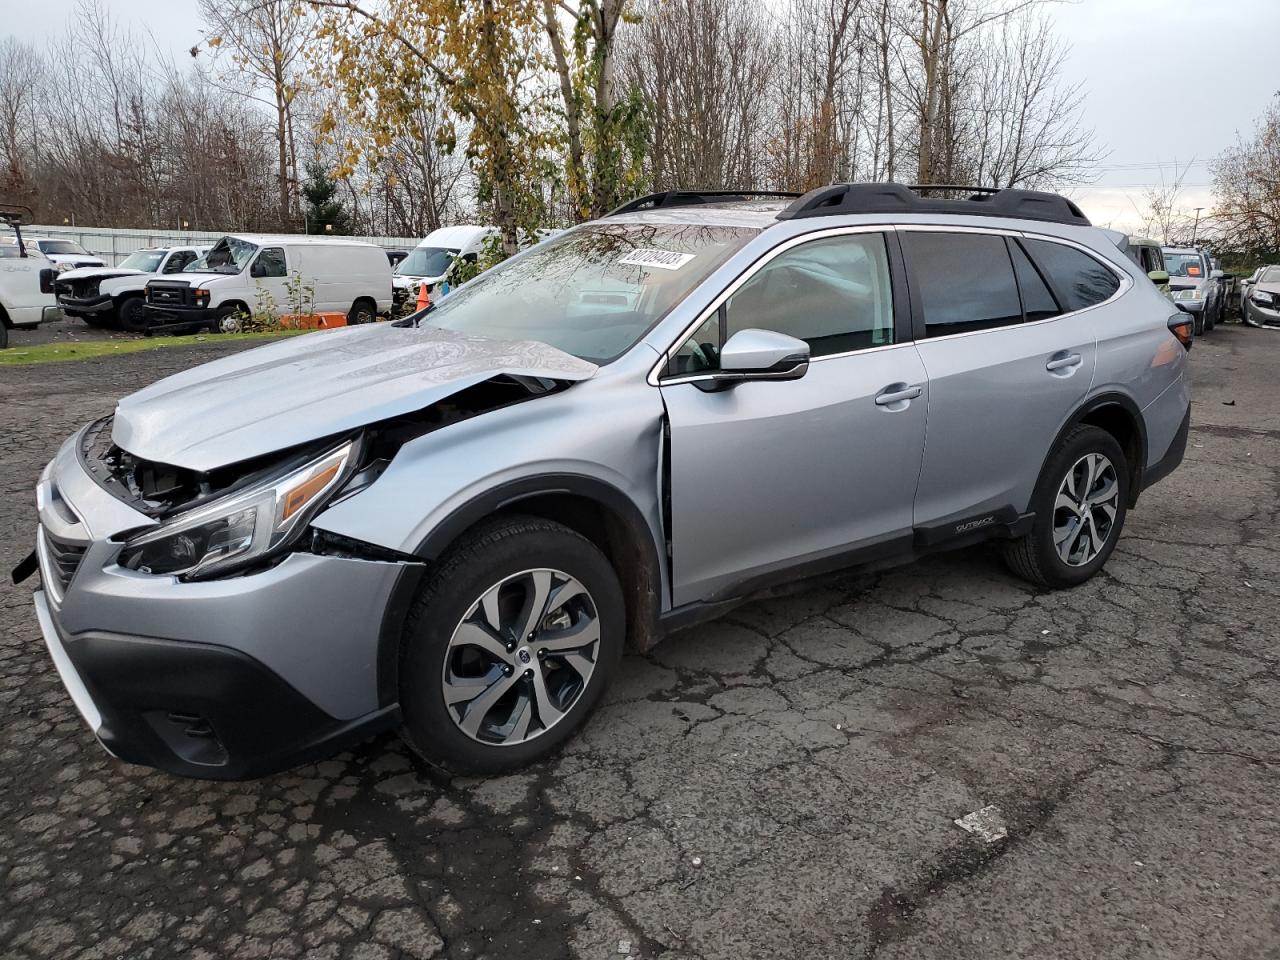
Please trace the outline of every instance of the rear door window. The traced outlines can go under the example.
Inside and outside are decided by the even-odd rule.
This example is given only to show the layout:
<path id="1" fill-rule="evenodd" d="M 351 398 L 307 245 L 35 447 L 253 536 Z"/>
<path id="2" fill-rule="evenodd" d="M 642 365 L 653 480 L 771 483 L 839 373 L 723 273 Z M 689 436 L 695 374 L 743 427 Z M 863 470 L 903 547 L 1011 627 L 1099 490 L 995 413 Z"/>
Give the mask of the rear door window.
<path id="1" fill-rule="evenodd" d="M 1012 262 L 1003 236 L 974 233 L 936 233 L 920 231 L 903 231 L 900 238 L 910 267 L 912 282 L 918 291 L 925 325 L 925 335 L 930 338 L 997 328 L 1022 323 L 1023 315 Z"/>
<path id="2" fill-rule="evenodd" d="M 1083 309 L 1106 301 L 1119 289 L 1120 281 L 1115 272 L 1093 257 L 1073 247 L 1051 241 L 1028 239 L 1024 243 L 1043 275 L 1047 277 L 1064 309 L 1069 312 Z"/>
<path id="3" fill-rule="evenodd" d="M 1014 265 L 1026 320 L 1032 322 L 1051 318 L 1062 312 L 1044 279 L 1016 240 L 1009 240 L 1009 249 Z"/>

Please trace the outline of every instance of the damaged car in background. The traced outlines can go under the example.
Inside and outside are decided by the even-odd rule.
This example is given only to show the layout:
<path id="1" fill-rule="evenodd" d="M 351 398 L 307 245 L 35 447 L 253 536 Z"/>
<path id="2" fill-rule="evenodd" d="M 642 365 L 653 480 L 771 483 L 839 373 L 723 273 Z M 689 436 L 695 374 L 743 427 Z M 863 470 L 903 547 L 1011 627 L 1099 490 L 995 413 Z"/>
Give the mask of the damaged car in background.
<path id="1" fill-rule="evenodd" d="M 208 252 L 209 246 L 177 246 L 169 248 L 147 248 L 133 252 L 116 267 L 88 267 L 69 270 L 59 275 L 54 285 L 57 300 L 65 315 L 81 319 L 90 327 L 123 329 L 132 332 L 143 332 L 148 326 L 145 308 L 145 293 L 148 280 L 157 276 L 180 273 L 189 265 Z"/>
<path id="2" fill-rule="evenodd" d="M 645 650 L 664 635 L 715 616 L 781 583 L 860 563 L 888 564 L 996 538 L 1015 574 L 1054 589 L 1084 583 L 1106 564 L 1139 493 L 1178 466 L 1187 438 L 1190 323 L 1070 201 L 1052 194 L 971 189 L 965 199 L 937 199 L 896 184 L 844 185 L 793 195 L 657 193 L 524 251 L 408 319 L 284 340 L 181 372 L 137 391 L 66 441 L 37 482 L 36 550 L 14 576 L 41 575 L 34 610 L 54 664 L 91 731 L 114 756 L 180 774 L 223 779 L 258 776 L 330 753 L 394 726 L 421 757 L 455 771 L 502 772 L 548 756 L 582 724 L 619 668 L 625 643 Z"/>

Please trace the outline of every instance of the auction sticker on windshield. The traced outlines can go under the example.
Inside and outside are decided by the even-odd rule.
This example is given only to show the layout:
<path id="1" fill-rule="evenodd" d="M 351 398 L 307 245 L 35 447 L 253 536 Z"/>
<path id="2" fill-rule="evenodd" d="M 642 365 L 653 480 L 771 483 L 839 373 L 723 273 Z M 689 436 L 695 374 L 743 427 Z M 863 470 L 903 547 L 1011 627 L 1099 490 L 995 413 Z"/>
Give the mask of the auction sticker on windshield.
<path id="1" fill-rule="evenodd" d="M 626 257 L 619 260 L 618 264 L 652 267 L 669 270 L 678 270 L 696 257 L 694 254 L 676 252 L 650 248 L 642 248 L 634 251 Z"/>

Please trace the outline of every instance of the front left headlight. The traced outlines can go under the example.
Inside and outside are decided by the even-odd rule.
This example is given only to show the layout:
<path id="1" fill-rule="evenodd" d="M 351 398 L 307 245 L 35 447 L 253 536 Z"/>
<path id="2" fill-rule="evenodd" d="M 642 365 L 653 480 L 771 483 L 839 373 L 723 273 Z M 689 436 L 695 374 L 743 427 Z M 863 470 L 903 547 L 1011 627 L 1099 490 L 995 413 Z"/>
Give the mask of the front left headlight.
<path id="1" fill-rule="evenodd" d="M 178 516 L 128 541 L 116 561 L 120 566 L 145 573 L 198 578 L 224 573 L 262 559 L 286 547 L 348 475 L 355 459 L 356 441 L 349 441 L 289 473 Z"/>
<path id="2" fill-rule="evenodd" d="M 1177 290 L 1174 294 L 1174 299 L 1184 301 L 1200 301 L 1202 297 L 1200 290 L 1195 288 Z"/>
<path id="3" fill-rule="evenodd" d="M 1257 303 L 1261 305 L 1271 306 L 1276 303 L 1276 294 L 1266 291 L 1256 291 L 1251 294 L 1251 298 Z"/>

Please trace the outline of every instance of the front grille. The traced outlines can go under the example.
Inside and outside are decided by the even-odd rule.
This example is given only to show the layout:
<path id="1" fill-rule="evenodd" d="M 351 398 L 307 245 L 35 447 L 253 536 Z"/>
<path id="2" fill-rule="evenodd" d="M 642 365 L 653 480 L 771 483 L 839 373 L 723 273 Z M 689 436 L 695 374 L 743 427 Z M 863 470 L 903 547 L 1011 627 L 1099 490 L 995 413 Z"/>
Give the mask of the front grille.
<path id="1" fill-rule="evenodd" d="M 88 545 L 76 544 L 58 540 L 51 536 L 45 530 L 44 537 L 47 551 L 51 564 L 51 572 L 58 580 L 58 586 L 64 590 L 69 585 L 84 557 Z"/>
<path id="2" fill-rule="evenodd" d="M 188 305 L 191 291 L 191 287 L 187 284 L 154 282 L 147 283 L 146 294 L 147 302 L 156 306 L 167 306 L 172 307 Z"/>

